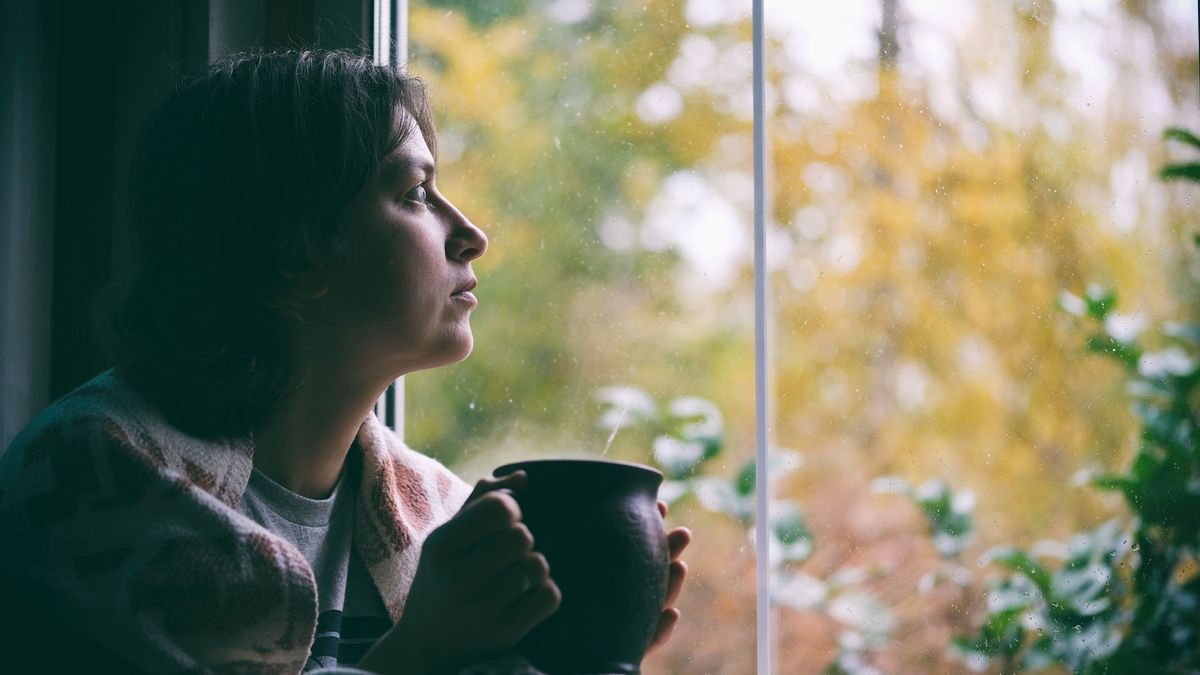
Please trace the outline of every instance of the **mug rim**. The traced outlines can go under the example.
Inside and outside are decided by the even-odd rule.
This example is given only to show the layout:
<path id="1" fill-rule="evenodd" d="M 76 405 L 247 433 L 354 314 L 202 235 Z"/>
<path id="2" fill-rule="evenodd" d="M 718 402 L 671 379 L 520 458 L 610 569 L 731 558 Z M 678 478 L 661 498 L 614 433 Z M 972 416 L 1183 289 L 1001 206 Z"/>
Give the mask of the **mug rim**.
<path id="1" fill-rule="evenodd" d="M 609 466 L 615 469 L 627 469 L 654 475 L 661 479 L 665 479 L 664 473 L 650 466 L 629 461 L 587 458 L 539 458 L 506 463 L 492 470 L 492 476 L 498 477 L 510 474 L 525 467 L 549 466 L 553 465 L 566 466 L 582 466 L 586 465 Z"/>

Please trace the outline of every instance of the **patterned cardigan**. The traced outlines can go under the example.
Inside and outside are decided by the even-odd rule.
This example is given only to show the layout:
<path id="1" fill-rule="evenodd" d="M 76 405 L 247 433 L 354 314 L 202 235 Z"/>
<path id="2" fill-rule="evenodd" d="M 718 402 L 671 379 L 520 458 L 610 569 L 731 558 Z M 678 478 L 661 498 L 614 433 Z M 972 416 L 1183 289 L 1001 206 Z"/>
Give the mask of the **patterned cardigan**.
<path id="1" fill-rule="evenodd" d="M 249 482 L 253 448 L 249 440 L 210 443 L 182 433 L 110 370 L 51 406 L 15 439 L 0 461 L 0 588 L 36 606 L 68 635 L 76 633 L 147 672 L 291 674 L 301 671 L 313 640 L 317 614 L 316 588 L 312 570 L 294 547 L 234 510 Z M 353 538 L 394 622 L 400 615 L 417 566 L 421 543 L 432 529 L 455 515 L 471 488 L 436 461 L 411 450 L 372 414 L 363 423 L 355 440 L 364 455 Z"/>

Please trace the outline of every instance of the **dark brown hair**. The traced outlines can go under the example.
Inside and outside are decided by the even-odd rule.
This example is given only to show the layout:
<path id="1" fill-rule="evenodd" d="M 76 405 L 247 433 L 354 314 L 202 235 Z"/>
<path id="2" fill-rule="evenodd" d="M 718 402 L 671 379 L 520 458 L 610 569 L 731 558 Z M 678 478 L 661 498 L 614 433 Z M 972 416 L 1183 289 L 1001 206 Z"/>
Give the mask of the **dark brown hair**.
<path id="1" fill-rule="evenodd" d="M 238 55 L 218 62 L 201 74 L 185 78 L 167 95 L 143 128 L 132 167 L 130 208 L 135 245 L 134 265 L 127 281 L 111 288 L 96 314 L 106 350 L 121 374 L 163 411 L 169 421 L 189 433 L 209 438 L 244 435 L 265 418 L 296 384 L 286 357 L 287 334 L 299 303 L 295 281 L 342 251 L 341 213 L 384 157 L 416 130 L 434 147 L 435 132 L 423 84 L 358 54 L 342 51 L 289 51 Z"/>

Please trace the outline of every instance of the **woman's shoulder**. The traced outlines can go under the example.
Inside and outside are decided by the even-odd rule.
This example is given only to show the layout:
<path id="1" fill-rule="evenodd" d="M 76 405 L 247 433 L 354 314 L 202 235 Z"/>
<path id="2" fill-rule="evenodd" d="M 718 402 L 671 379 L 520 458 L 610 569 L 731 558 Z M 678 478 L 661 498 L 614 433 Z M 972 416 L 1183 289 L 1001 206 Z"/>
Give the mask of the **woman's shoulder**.
<path id="1" fill-rule="evenodd" d="M 28 492 L 40 474 L 61 483 L 69 473 L 81 480 L 95 481 L 105 476 L 158 473 L 164 470 L 178 474 L 226 502 L 238 488 L 238 476 L 250 474 L 248 442 L 208 441 L 192 437 L 169 424 L 158 410 L 116 371 L 109 369 L 53 403 L 36 416 L 14 439 L 0 460 L 0 494 Z"/>
<path id="2" fill-rule="evenodd" d="M 0 595 L 19 593 L 56 613 L 55 620 L 136 660 L 149 671 L 183 670 L 180 659 L 216 663 L 240 661 L 266 645 L 286 659 L 302 663 L 316 618 L 315 591 L 302 554 L 230 508 L 236 485 L 234 471 L 250 472 L 249 454 L 235 462 L 216 453 L 232 446 L 193 438 L 166 424 L 156 410 L 114 373 L 105 373 L 49 406 L 25 428 L 0 460 L 0 538 L 8 547 L 0 560 Z M 246 610 L 246 593 L 255 598 L 283 597 L 287 603 L 258 603 Z M 179 580 L 190 579 L 201 592 L 189 594 Z M 230 634 L 230 640 L 195 637 Z"/>
<path id="3" fill-rule="evenodd" d="M 101 374 L 50 404 L 32 419 L 13 440 L 4 454 L 6 468 L 19 458 L 26 464 L 41 455 L 65 447 L 77 447 L 80 443 L 90 439 L 105 438 L 116 443 L 129 443 L 123 418 L 140 413 L 134 409 L 144 406 L 130 387 L 111 370 Z"/>

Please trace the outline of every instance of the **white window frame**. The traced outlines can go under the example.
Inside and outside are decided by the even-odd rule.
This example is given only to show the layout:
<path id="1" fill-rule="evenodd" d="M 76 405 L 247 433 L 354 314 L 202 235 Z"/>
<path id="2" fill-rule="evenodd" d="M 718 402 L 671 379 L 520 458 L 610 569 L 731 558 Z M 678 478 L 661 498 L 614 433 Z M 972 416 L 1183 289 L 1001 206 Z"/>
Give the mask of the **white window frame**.
<path id="1" fill-rule="evenodd" d="M 406 69 L 408 45 L 408 0 L 373 0 L 372 23 L 372 57 L 375 64 L 389 66 L 402 71 Z M 389 385 L 376 404 L 375 413 L 383 423 L 394 431 L 403 442 L 405 434 L 405 381 L 403 376 Z"/>
<path id="2" fill-rule="evenodd" d="M 768 147 L 765 126 L 765 94 L 764 8 L 763 0 L 752 0 L 753 173 L 754 183 L 754 244 L 755 396 L 755 494 L 756 508 L 755 531 L 756 553 L 756 633 L 757 673 L 768 675 L 774 674 L 771 647 L 772 641 L 769 551 L 769 493 L 768 452 L 771 427 L 769 413 L 770 389 L 768 366 L 767 322 L 768 317 L 765 236 L 768 191 L 767 186 L 766 159 Z"/>

